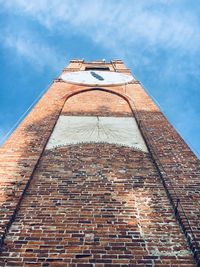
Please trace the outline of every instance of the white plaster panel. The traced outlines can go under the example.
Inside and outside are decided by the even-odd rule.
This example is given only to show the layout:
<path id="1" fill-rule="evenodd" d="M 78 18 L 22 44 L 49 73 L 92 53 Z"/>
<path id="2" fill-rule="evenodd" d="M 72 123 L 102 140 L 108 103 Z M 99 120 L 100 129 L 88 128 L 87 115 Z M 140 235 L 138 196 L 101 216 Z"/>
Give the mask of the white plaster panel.
<path id="1" fill-rule="evenodd" d="M 46 148 L 49 149 L 59 146 L 81 143 L 93 142 L 97 143 L 102 142 L 117 144 L 136 148 L 145 152 L 148 152 L 147 148 L 145 144 L 136 122 L 133 117 L 108 117 L 86 116 L 60 116 L 55 127 L 53 132 L 50 138 Z"/>
<path id="2" fill-rule="evenodd" d="M 114 72 L 108 71 L 98 71 L 94 70 L 96 71 L 81 71 L 65 73 L 60 76 L 60 78 L 67 82 L 75 84 L 80 84 L 98 86 L 104 85 L 102 86 L 109 85 L 115 85 L 126 84 L 134 80 L 133 76 L 121 73 Z"/>

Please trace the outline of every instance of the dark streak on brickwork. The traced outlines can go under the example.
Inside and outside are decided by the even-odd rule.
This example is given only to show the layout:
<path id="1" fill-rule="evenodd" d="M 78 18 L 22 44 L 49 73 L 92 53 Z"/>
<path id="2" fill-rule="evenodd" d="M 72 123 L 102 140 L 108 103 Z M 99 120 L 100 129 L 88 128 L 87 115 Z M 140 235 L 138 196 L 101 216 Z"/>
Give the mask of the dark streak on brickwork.
<path id="1" fill-rule="evenodd" d="M 3 267 L 6 257 L 10 263 L 5 266 L 68 266 L 67 260 L 76 267 L 85 266 L 179 266 L 194 266 L 193 260 L 187 250 L 181 231 L 173 217 L 173 213 L 158 175 L 149 155 L 129 148 L 119 147 L 112 145 L 96 145 L 88 144 L 66 148 L 58 148 L 43 154 L 39 168 L 33 173 L 35 166 L 44 148 L 46 141 L 49 137 L 65 101 L 72 94 L 90 89 L 75 85 L 70 85 L 58 80 L 54 83 L 32 111 L 0 150 L 0 202 L 1 206 L 0 215 L 0 231 L 1 245 L 7 230 L 11 227 L 6 239 L 6 245 L 0 258 Z M 108 87 L 103 89 L 121 94 L 123 98 L 130 100 L 130 104 L 153 157 L 163 176 L 174 200 L 178 196 L 198 242 L 200 242 L 200 190 L 199 175 L 200 169 L 199 162 L 195 156 L 145 92 L 139 83 L 125 86 Z M 122 98 L 115 95 L 103 92 L 92 91 L 87 93 L 75 95 L 66 102 L 62 115 L 82 115 L 131 116 L 130 111 Z M 33 180 L 23 200 L 15 221 L 11 221 L 20 199 L 23 195 L 24 189 L 33 174 Z M 116 71 L 126 70 L 122 61 L 111 63 Z M 102 219 L 102 234 L 108 239 L 104 240 L 100 230 L 95 232 L 96 219 Z M 83 154 L 86 161 L 87 171 L 78 163 L 77 156 L 81 158 Z M 55 177 L 50 175 L 49 166 L 51 161 Z M 103 251 L 91 251 L 97 246 L 102 245 Z M 20 262 L 23 258 L 32 263 L 24 265 Z M 129 233 L 130 228 L 137 232 L 137 237 Z M 181 214 L 186 229 L 186 233 L 190 233 L 184 218 Z M 91 210 L 91 205 L 98 205 L 99 200 L 99 208 Z M 80 233 L 74 223 L 85 230 Z M 171 182 L 176 191 L 176 197 L 171 189 Z M 173 237 L 166 240 L 163 233 L 168 232 L 167 237 Z M 59 245 L 63 240 L 67 240 L 65 246 Z M 100 159 L 94 159 L 93 155 L 101 155 Z M 39 240 L 49 245 L 43 247 Z M 80 62 L 78 67 L 83 68 L 84 63 Z M 105 255 L 99 263 L 100 257 L 95 255 Z M 113 231 L 108 240 L 109 229 Z M 32 262 L 36 259 L 42 258 L 40 262 Z M 80 180 L 80 188 L 75 184 Z M 105 246 L 110 243 L 105 254 Z M 105 182 L 105 193 L 103 190 L 103 182 Z M 87 184 L 91 191 L 85 190 Z M 109 170 L 115 175 L 110 177 Z M 76 62 L 71 62 L 71 69 Z M 88 248 L 82 251 L 83 245 Z M 60 157 L 61 152 L 66 158 Z M 96 153 L 91 156 L 91 150 Z M 90 210 L 84 210 L 88 205 Z M 76 107 L 76 100 L 80 101 Z M 125 166 L 131 170 L 124 170 Z M 73 229 L 70 233 L 70 224 Z M 101 205 L 103 210 L 98 210 Z M 70 195 L 70 189 L 74 193 Z M 137 244 L 133 248 L 131 244 Z M 70 211 L 70 204 L 73 211 Z M 73 201 L 77 203 L 77 208 Z M 44 221 L 44 225 L 39 224 Z"/>
<path id="2" fill-rule="evenodd" d="M 71 91 L 70 85 L 54 83 L 32 111 L 12 135 L 0 150 L 0 173 L 1 177 L 0 188 L 0 201 L 1 205 L 0 214 L 0 245 L 2 245 L 4 237 L 13 220 L 13 216 L 15 212 L 19 202 L 23 195 L 24 190 L 32 174 L 36 164 L 51 133 L 53 127 L 58 118 L 61 109 L 65 101 L 62 97 L 66 92 L 66 90 Z"/>
<path id="3" fill-rule="evenodd" d="M 198 262 L 198 266 L 200 266 L 200 186 L 200 162 L 180 136 L 148 96 L 140 85 L 134 85 L 134 90 L 129 86 L 127 89 L 127 93 L 132 97 L 132 108 L 140 126 L 140 128 L 145 138 L 152 153 L 154 159 L 161 172 L 172 198 L 175 204 L 178 198 L 184 210 L 178 209 L 182 222 L 182 228 L 191 241 L 192 248 Z M 195 238 L 195 243 L 192 237 L 191 231 L 188 226 L 188 221 Z"/>

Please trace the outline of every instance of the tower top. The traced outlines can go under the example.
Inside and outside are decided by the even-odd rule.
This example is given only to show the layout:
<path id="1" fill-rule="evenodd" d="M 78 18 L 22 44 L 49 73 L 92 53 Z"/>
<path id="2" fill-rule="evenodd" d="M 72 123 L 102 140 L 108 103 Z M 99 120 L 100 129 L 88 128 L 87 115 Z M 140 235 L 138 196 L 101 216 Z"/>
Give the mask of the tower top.
<path id="1" fill-rule="evenodd" d="M 90 62 L 86 62 L 83 60 L 75 59 L 70 61 L 69 65 L 65 68 L 59 78 L 63 81 L 68 83 L 81 85 L 98 86 L 107 86 L 122 85 L 130 83 L 134 81 L 134 79 L 129 69 L 125 65 L 122 60 L 116 59 L 118 60 L 111 60 L 109 63 L 104 60 L 94 60 Z"/>
<path id="2" fill-rule="evenodd" d="M 127 68 L 122 60 L 118 59 L 113 59 L 108 62 L 107 63 L 105 59 L 99 60 L 95 60 L 88 62 L 83 59 L 71 59 L 69 65 L 65 68 L 64 68 L 63 72 L 81 71 L 88 70 L 93 70 L 118 72 L 129 74 L 131 74 L 131 73 L 130 69 Z"/>
<path id="3" fill-rule="evenodd" d="M 93 60 L 89 62 L 88 62 L 83 59 L 73 59 L 69 61 L 71 62 L 69 63 L 74 62 L 72 63 L 76 62 L 89 63 L 103 63 L 108 64 L 108 63 L 117 62 L 122 63 L 124 62 L 120 59 L 115 59 L 108 61 L 110 62 L 106 62 L 106 60 L 105 59 L 97 60 Z"/>

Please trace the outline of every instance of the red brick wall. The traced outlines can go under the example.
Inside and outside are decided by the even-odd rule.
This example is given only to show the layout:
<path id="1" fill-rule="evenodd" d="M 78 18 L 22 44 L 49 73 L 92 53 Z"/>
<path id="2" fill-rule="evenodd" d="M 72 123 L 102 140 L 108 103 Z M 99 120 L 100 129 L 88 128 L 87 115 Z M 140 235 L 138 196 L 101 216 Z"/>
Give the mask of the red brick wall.
<path id="1" fill-rule="evenodd" d="M 5 234 L 11 223 L 14 218 L 13 217 L 22 198 L 24 190 L 28 183 L 45 145 L 51 133 L 53 127 L 56 122 L 65 99 L 63 97 L 66 93 L 66 91 L 71 91 L 71 86 L 63 83 L 54 83 L 43 97 L 21 124 L 10 137 L 0 150 L 0 173 L 1 177 L 0 184 L 0 203 L 1 207 L 0 212 L 0 245 L 2 242 Z"/>
<path id="2" fill-rule="evenodd" d="M 200 182 L 200 166 L 199 161 L 187 145 L 152 101 L 145 92 L 143 88 L 138 83 L 133 86 L 128 86 L 127 93 L 132 97 L 132 107 L 141 129 L 141 130 L 145 137 L 154 159 L 160 171 L 174 203 L 176 203 L 177 199 L 180 199 L 180 204 L 178 208 L 179 213 L 183 230 L 188 237 L 190 242 L 194 250 L 197 246 L 197 256 L 200 260 Z"/>
<path id="3" fill-rule="evenodd" d="M 8 266 L 30 264 L 35 262 L 34 266 L 73 266 L 109 266 L 155 266 L 194 266 L 191 252 L 187 249 L 185 240 L 173 215 L 172 210 L 159 177 L 148 153 L 139 152 L 134 149 L 105 144 L 83 144 L 58 148 L 45 152 L 35 173 L 31 184 L 22 202 L 20 210 L 15 221 L 12 225 L 6 239 L 1 259 L 6 259 Z"/>
<path id="4" fill-rule="evenodd" d="M 182 223 L 182 229 L 191 236 L 191 231 L 187 224 L 188 219 L 197 241 L 200 241 L 200 227 L 199 223 L 200 205 L 199 162 L 188 147 L 148 96 L 139 84 L 104 88 L 120 93 L 129 101 L 151 153 L 147 154 L 130 149 L 111 145 L 87 145 L 56 149 L 50 152 L 43 151 L 64 104 L 63 115 L 75 114 L 114 116 L 130 116 L 131 112 L 123 99 L 115 95 L 99 91 L 93 91 L 76 95 L 69 99 L 64 106 L 65 99 L 76 92 L 87 89 L 79 86 L 58 82 L 53 84 L 33 110 L 0 150 L 0 171 L 1 177 L 0 188 L 1 218 L 0 233 L 2 244 L 6 233 L 9 228 L 3 253 L 0 257 L 2 265 L 6 258 L 11 262 L 6 266 L 24 266 L 21 261 L 34 261 L 45 256 L 35 266 L 58 266 L 59 260 L 55 263 L 51 258 L 57 258 L 61 249 L 62 261 L 70 259 L 78 266 L 82 266 L 83 262 L 97 266 L 108 266 L 116 264 L 139 266 L 169 266 L 195 266 L 189 252 L 182 253 L 186 248 L 186 241 L 177 223 L 173 217 L 172 207 L 161 182 L 162 178 L 174 203 L 178 197 L 184 210 L 184 215 L 179 205 L 178 209 Z M 91 239 L 100 232 L 95 222 L 98 218 L 102 218 L 102 236 L 97 240 Z M 86 236 L 76 236 L 79 227 L 85 227 Z M 79 215 L 90 219 L 90 223 L 82 223 L 78 221 Z M 97 264 L 93 260 L 101 258 L 108 261 Z M 115 232 L 108 237 L 105 241 L 103 238 L 110 230 Z M 134 237 L 130 237 L 131 229 L 139 234 Z M 89 210 L 92 205 L 99 205 L 99 209 Z M 104 170 L 104 175 L 96 171 L 95 167 Z M 91 235 L 87 234 L 87 227 L 94 230 Z M 92 251 L 95 245 L 99 246 L 101 251 Z M 115 217 L 103 217 L 105 208 L 105 215 L 111 214 Z M 59 245 L 63 240 L 67 242 L 64 247 Z M 52 166 L 55 179 L 50 176 Z M 70 202 L 63 201 L 60 206 L 59 200 L 65 199 Z M 87 165 L 86 177 L 83 167 Z M 69 247 L 76 250 L 68 253 Z M 90 255 L 82 258 L 81 253 Z M 81 183 L 76 183 L 74 179 L 79 179 Z M 69 232 L 72 226 L 74 232 Z M 80 162 L 81 157 L 86 159 Z M 101 185 L 105 190 L 101 191 Z M 96 155 L 100 156 L 99 160 Z"/>

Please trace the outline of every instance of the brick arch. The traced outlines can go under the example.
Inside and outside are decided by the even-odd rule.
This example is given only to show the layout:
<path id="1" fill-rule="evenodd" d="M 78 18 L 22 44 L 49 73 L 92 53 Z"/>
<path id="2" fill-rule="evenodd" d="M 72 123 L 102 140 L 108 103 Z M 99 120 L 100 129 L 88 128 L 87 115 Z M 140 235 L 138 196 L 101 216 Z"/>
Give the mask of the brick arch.
<path id="1" fill-rule="evenodd" d="M 145 142 L 141 134 L 136 121 L 133 116 L 133 112 L 127 97 L 118 92 L 105 89 L 93 88 L 86 89 L 88 88 L 71 93 L 65 97 L 66 99 L 54 132 L 53 132 L 46 149 L 51 149 L 59 146 L 70 145 L 80 143 L 103 143 L 119 145 L 135 148 L 144 152 L 148 152 Z"/>
<path id="2" fill-rule="evenodd" d="M 77 99 L 79 99 L 79 105 L 75 104 L 74 105 L 75 107 L 79 106 L 79 112 L 73 110 L 76 114 L 73 115 L 77 115 L 88 115 L 86 111 L 85 114 L 83 109 L 81 111 L 80 102 L 84 102 L 83 108 L 88 105 L 90 105 L 94 100 L 94 102 L 98 100 L 99 99 L 98 103 L 94 103 L 94 107 L 96 104 L 96 109 L 98 105 L 105 109 L 105 105 L 106 106 L 110 108 L 107 113 L 99 110 L 101 114 L 98 114 L 100 115 L 109 116 L 108 112 L 109 113 L 115 116 L 127 116 L 131 117 L 135 115 L 134 114 L 130 101 L 131 103 L 131 98 L 122 92 L 118 92 L 118 91 L 105 88 L 104 88 L 92 87 L 94 88 L 89 88 L 79 89 L 68 94 L 64 96 L 65 100 L 65 103 L 63 107 L 63 112 L 61 112 L 66 114 L 66 113 L 70 114 L 71 113 L 66 111 L 66 107 L 69 106 L 69 101 L 73 103 L 73 97 L 77 97 Z M 92 99 L 92 101 L 87 102 L 88 101 L 87 97 L 89 97 L 87 93 L 91 93 L 90 100 Z M 105 96 L 107 95 L 107 96 L 109 98 L 106 102 Z M 98 115 L 96 111 L 96 113 L 90 115 Z M 120 101 L 120 99 L 125 101 L 124 102 Z M 115 106 L 115 113 L 114 111 L 114 107 Z M 113 107 L 111 108 L 112 105 L 114 105 Z M 105 94 L 101 94 L 101 93 L 105 93 Z"/>
<path id="3" fill-rule="evenodd" d="M 63 97 L 67 99 L 65 101 L 71 97 L 77 94 L 78 94 L 91 91 L 97 90 L 101 91 L 106 92 L 117 95 L 122 98 L 129 103 L 129 102 L 131 99 L 130 97 L 122 92 L 118 92 L 118 91 L 106 88 L 93 87 L 91 88 L 84 88 L 78 89 L 65 95 L 65 96 Z"/>

